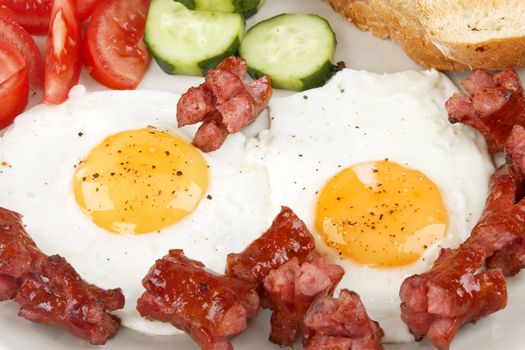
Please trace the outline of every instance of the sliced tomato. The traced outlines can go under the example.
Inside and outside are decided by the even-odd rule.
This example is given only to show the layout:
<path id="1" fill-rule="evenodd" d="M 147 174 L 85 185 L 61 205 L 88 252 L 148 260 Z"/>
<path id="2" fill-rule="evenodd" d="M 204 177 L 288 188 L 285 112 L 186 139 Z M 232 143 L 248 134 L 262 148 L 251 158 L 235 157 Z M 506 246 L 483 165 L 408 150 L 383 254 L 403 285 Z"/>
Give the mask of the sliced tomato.
<path id="1" fill-rule="evenodd" d="M 17 49 L 23 57 L 27 65 L 30 84 L 30 88 L 33 90 L 41 89 L 43 85 L 44 69 L 44 63 L 39 49 L 30 34 L 18 24 L 6 15 L 0 13 L 0 40 L 9 43 Z"/>
<path id="2" fill-rule="evenodd" d="M 149 8 L 150 0 L 102 0 L 96 6 L 88 25 L 84 45 L 84 61 L 88 71 L 95 80 L 108 87 L 115 89 L 135 89 L 142 79 L 150 62 L 151 57 L 143 40 L 146 19 Z"/>
<path id="3" fill-rule="evenodd" d="M 29 92 L 29 79 L 27 66 L 23 56 L 19 53 L 16 47 L 4 41 L 0 41 L 0 130 L 7 126 L 13 121 L 15 117 L 23 111 L 27 105 Z"/>
<path id="4" fill-rule="evenodd" d="M 48 31 L 50 20 L 51 11 L 53 0 L 0 0 L 0 13 L 3 13 L 9 16 L 23 27 L 30 33 L 36 35 L 45 35 Z M 78 17 L 81 23 L 91 15 L 97 0 L 77 0 L 76 2 Z"/>
<path id="5" fill-rule="evenodd" d="M 51 12 L 52 0 L 0 0 L 0 11 L 6 14 L 22 26 L 29 32 L 32 34 L 43 34 L 47 33 L 49 22 L 49 17 Z"/>
<path id="6" fill-rule="evenodd" d="M 78 0 L 76 1 L 77 11 L 80 22 L 82 22 L 91 16 L 92 13 L 96 5 L 99 1 L 97 0 Z"/>
<path id="7" fill-rule="evenodd" d="M 46 46 L 45 72 L 44 89 L 44 102 L 52 104 L 59 104 L 66 100 L 70 89 L 78 82 L 81 65 L 81 36 L 80 27 L 76 15 L 73 0 L 55 0 L 53 5 L 50 26 Z"/>

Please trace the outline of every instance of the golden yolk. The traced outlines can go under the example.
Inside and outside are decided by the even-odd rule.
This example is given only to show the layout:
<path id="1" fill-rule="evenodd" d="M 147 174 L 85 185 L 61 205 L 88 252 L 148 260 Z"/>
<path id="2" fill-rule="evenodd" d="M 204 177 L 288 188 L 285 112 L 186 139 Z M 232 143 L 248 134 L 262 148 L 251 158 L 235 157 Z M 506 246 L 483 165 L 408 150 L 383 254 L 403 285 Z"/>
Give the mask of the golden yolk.
<path id="1" fill-rule="evenodd" d="M 208 185 L 208 167 L 202 156 L 194 146 L 171 134 L 153 129 L 140 129 L 118 133 L 107 138 L 93 149 L 85 160 L 81 161 L 76 170 L 73 181 L 73 189 L 77 203 L 91 218 L 99 226 L 112 232 L 121 233 L 143 233 L 155 231 L 179 221 L 194 210 L 205 193 Z"/>
<path id="2" fill-rule="evenodd" d="M 363 264 L 380 267 L 392 267 L 409 264 L 419 259 L 426 248 L 445 237 L 448 224 L 448 215 L 438 187 L 427 177 L 419 171 L 407 168 L 396 163 L 385 160 L 358 164 L 343 170 L 333 177 L 319 195 L 316 210 L 316 229 L 327 244 L 338 251 L 339 255 L 356 261 Z"/>

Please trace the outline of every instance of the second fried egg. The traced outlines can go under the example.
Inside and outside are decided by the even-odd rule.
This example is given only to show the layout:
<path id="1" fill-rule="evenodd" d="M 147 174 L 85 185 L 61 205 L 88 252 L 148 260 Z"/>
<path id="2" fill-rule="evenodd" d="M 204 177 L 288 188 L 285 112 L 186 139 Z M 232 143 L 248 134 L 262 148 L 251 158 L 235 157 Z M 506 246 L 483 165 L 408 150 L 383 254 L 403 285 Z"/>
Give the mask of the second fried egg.
<path id="1" fill-rule="evenodd" d="M 371 317 L 380 323 L 385 332 L 385 341 L 409 341 L 413 339 L 400 318 L 399 286 L 405 277 L 430 269 L 440 247 L 455 247 L 468 236 L 483 208 L 490 176 L 494 169 L 483 140 L 465 126 L 449 124 L 444 106 L 446 99 L 458 90 L 445 76 L 435 71 L 418 72 L 414 71 L 383 75 L 346 69 L 340 72 L 324 87 L 287 97 L 274 99 L 270 104 L 271 128 L 248 142 L 249 160 L 267 167 L 270 178 L 272 203 L 276 212 L 280 204 L 290 206 L 305 222 L 316 238 L 318 249 L 342 266 L 346 273 L 339 287 L 359 292 Z"/>

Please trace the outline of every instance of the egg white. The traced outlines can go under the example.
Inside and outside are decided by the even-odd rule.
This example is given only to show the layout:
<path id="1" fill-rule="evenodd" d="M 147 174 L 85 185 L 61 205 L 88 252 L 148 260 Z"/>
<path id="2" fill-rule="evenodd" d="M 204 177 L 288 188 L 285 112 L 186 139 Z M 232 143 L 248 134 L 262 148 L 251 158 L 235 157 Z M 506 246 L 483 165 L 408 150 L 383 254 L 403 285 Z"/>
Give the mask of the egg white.
<path id="1" fill-rule="evenodd" d="M 0 161 L 9 165 L 0 167 L 0 205 L 22 213 L 28 231 L 45 253 L 64 255 L 86 280 L 105 288 L 121 287 L 126 297 L 126 309 L 117 312 L 126 327 L 150 334 L 173 334 L 179 332 L 170 325 L 144 320 L 135 310 L 136 300 L 143 291 L 141 280 L 155 260 L 172 248 L 183 248 L 188 256 L 201 261 L 216 272 L 223 272 L 226 254 L 240 251 L 263 232 L 281 205 L 288 205 L 304 220 L 316 237 L 318 249 L 334 259 L 345 268 L 346 274 L 339 287 L 354 290 L 360 294 L 372 318 L 380 322 L 386 334 L 385 341 L 408 341 L 413 340 L 399 316 L 399 285 L 406 276 L 428 270 L 440 246 L 456 246 L 467 237 L 483 208 L 489 178 L 494 169 L 482 138 L 465 126 L 449 124 L 444 109 L 445 100 L 457 90 L 447 78 L 435 71 L 402 73 L 379 75 L 361 71 L 345 70 L 337 74 L 325 87 L 283 98 L 274 98 L 270 104 L 271 126 L 245 147 L 245 138 L 240 134 L 230 135 L 222 149 L 205 156 L 210 168 L 209 200 L 204 198 L 194 212 L 184 220 L 157 233 L 133 236 L 112 234 L 96 226 L 79 208 L 74 199 L 71 183 L 75 165 L 106 137 L 121 131 L 153 126 L 191 140 L 197 127 L 175 128 L 176 94 L 149 91 L 85 93 L 78 87 L 69 101 L 59 106 L 38 106 L 20 116 L 0 139 Z M 448 238 L 429 248 L 419 262 L 399 268 L 375 269 L 341 259 L 319 239 L 314 227 L 316 195 L 331 177 L 344 168 L 356 163 L 386 158 L 421 171 L 439 186 L 449 214 Z"/>
<path id="2" fill-rule="evenodd" d="M 204 156 L 209 166 L 209 188 L 195 211 L 180 222 L 155 233 L 139 235 L 113 234 L 95 225 L 81 210 L 75 201 L 72 189 L 74 166 L 106 137 L 121 131 L 155 126 L 191 141 L 197 127 L 177 129 L 175 116 L 178 94 L 148 91 L 116 91 L 85 94 L 82 88 L 77 87 L 68 102 L 56 107 L 40 105 L 21 115 L 0 139 L 0 162 L 7 162 L 8 166 L 0 167 L 0 205 L 23 214 L 23 222 L 39 247 L 47 254 L 59 254 L 66 257 L 84 279 L 103 288 L 121 287 L 126 297 L 126 307 L 117 313 L 124 326 L 150 334 L 172 334 L 180 332 L 171 325 L 145 320 L 136 311 L 136 300 L 144 291 L 141 281 L 155 261 L 173 248 L 183 249 L 186 255 L 202 262 L 216 272 L 223 273 L 227 254 L 233 251 L 240 251 L 263 232 L 271 221 L 271 206 L 269 200 L 269 185 L 266 171 L 258 165 L 244 164 L 242 152 L 245 139 L 241 134 L 231 135 L 221 150 Z"/>
<path id="3" fill-rule="evenodd" d="M 286 97 L 273 99 L 270 104 L 271 129 L 262 132 L 257 139 L 248 140 L 247 154 L 250 161 L 266 167 L 270 177 L 272 205 L 276 213 L 280 205 L 290 206 L 305 222 L 316 238 L 318 249 L 343 266 L 346 273 L 339 287 L 359 292 L 371 317 L 379 322 L 385 331 L 385 342 L 414 340 L 400 318 L 399 285 L 407 276 L 428 270 L 436 258 L 439 247 L 455 247 L 468 236 L 483 208 L 490 176 L 494 169 L 482 138 L 466 126 L 449 124 L 444 106 L 446 99 L 458 90 L 445 76 L 435 71 L 418 72 L 414 71 L 382 75 L 361 71 L 346 69 L 338 73 L 325 87 Z M 331 178 L 341 170 L 357 163 L 386 159 L 424 173 L 439 187 L 449 215 L 449 225 L 446 239 L 429 248 L 418 262 L 398 268 L 381 269 L 365 266 L 340 258 L 332 248 L 328 248 L 315 231 L 315 210 L 318 193 Z"/>

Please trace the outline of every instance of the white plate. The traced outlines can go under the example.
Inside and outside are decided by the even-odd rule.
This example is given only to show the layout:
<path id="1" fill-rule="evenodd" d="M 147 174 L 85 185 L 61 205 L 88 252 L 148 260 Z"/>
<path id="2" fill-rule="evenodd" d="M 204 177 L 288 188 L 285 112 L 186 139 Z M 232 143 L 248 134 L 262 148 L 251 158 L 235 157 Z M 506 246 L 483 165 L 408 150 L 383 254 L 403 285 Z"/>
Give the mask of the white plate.
<path id="1" fill-rule="evenodd" d="M 258 15 L 248 21 L 248 27 L 266 18 L 285 12 L 303 12 L 316 13 L 328 19 L 337 35 L 338 43 L 336 60 L 344 60 L 349 68 L 364 69 L 376 72 L 393 72 L 410 69 L 422 69 L 407 57 L 401 48 L 389 40 L 378 40 L 370 34 L 361 32 L 339 15 L 332 11 L 328 5 L 320 0 L 268 0 Z M 525 303 L 521 302 L 521 296 L 525 295 L 525 274 L 508 279 L 509 306 L 504 310 L 483 319 L 475 325 L 464 326 L 455 338 L 452 346 L 452 350 L 465 350 L 469 349 L 484 350 L 500 349 L 513 350 L 525 349 L 525 339 L 522 333 L 522 325 L 525 320 Z M 0 350 L 34 350 L 96 349 L 62 330 L 32 323 L 16 316 L 19 307 L 13 302 L 0 303 Z M 96 348 L 107 350 L 140 350 L 144 349 L 167 350 L 189 350 L 198 348 L 190 338 L 184 335 L 156 337 L 145 335 L 123 328 L 116 337 L 105 346 Z M 244 350 L 252 349 L 263 350 L 280 349 L 267 341 L 269 333 L 269 322 L 268 313 L 264 313 L 251 323 L 248 330 L 233 340 L 234 348 Z M 164 74 L 153 61 L 145 78 L 139 88 L 172 91 L 182 93 L 190 86 L 200 83 L 202 78 L 171 76 Z M 413 349 L 433 349 L 426 340 L 421 343 L 399 344 L 389 344 L 385 347 L 390 350 Z M 105 90 L 83 71 L 81 81 L 90 91 Z M 457 82 L 465 74 L 454 74 L 450 76 Z M 39 97 L 33 97 L 31 104 L 37 103 Z M 519 74 L 525 78 L 525 73 L 522 69 Z M 39 38 L 39 44 L 43 44 L 43 38 Z M 279 90 L 278 94 L 287 94 Z"/>

